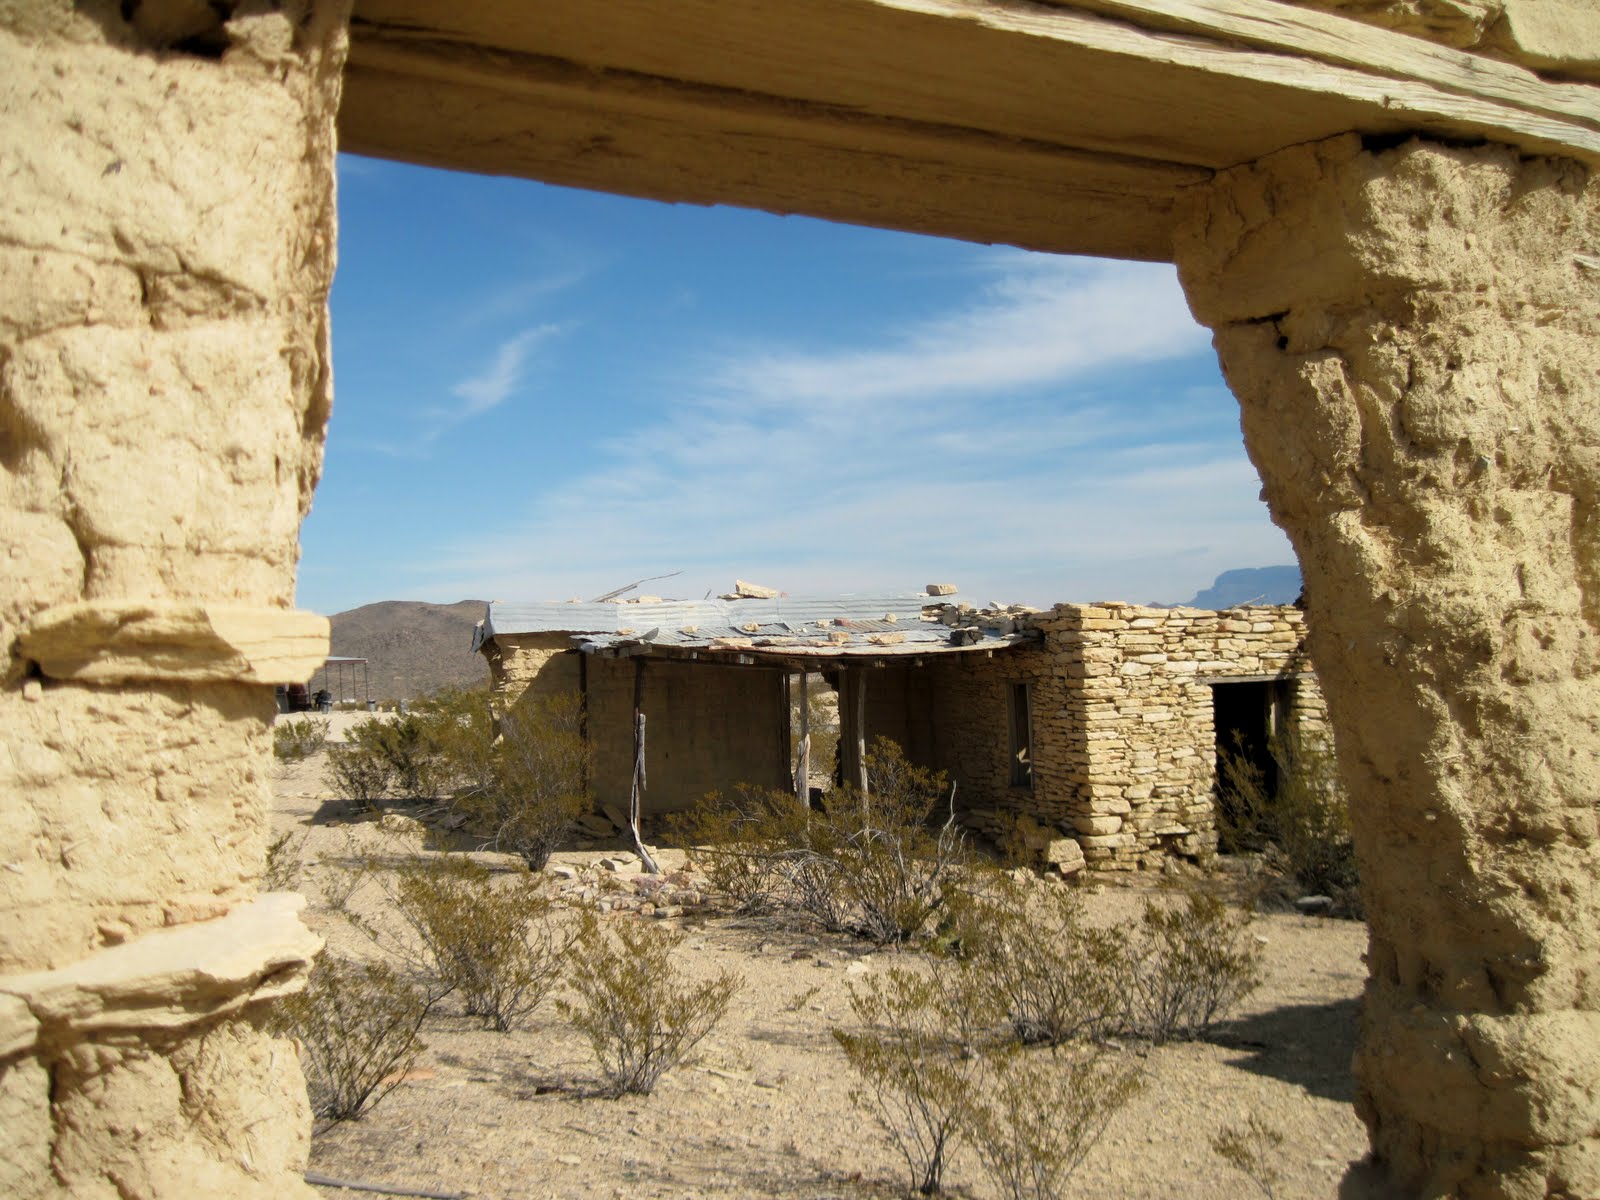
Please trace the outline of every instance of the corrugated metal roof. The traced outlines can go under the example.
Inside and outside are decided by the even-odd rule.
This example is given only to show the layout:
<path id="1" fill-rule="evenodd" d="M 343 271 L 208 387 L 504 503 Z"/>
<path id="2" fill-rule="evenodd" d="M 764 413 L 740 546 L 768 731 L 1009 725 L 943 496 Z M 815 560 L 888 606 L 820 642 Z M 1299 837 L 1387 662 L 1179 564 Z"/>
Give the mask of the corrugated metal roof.
<path id="1" fill-rule="evenodd" d="M 910 593 L 885 595 L 620 603 L 491 603 L 474 638 L 474 650 L 495 634 L 569 633 L 575 646 L 592 653 L 648 653 L 651 648 L 805 657 L 880 656 L 997 649 L 1030 637 L 981 631 L 976 642 L 954 643 L 950 627 L 924 616 L 924 607 L 950 602 L 952 597 Z"/>
<path id="2" fill-rule="evenodd" d="M 624 628 L 676 630 L 692 627 L 740 627 L 748 624 L 804 627 L 837 620 L 909 622 L 921 620 L 924 605 L 950 599 L 915 593 L 887 595 L 840 596 L 822 597 L 784 596 L 771 599 L 711 600 L 669 600 L 641 603 L 541 603 L 491 602 L 487 608 L 484 634 L 545 632 L 614 633 Z"/>

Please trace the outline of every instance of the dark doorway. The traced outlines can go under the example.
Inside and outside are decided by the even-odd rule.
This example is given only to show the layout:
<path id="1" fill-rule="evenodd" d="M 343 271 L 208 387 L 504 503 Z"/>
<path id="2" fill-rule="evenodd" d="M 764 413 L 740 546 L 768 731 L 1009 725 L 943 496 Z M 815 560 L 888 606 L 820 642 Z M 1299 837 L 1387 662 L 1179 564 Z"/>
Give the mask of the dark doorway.
<path id="1" fill-rule="evenodd" d="M 1239 810 L 1239 799 L 1229 781 L 1241 771 L 1253 776 L 1260 798 L 1269 802 L 1277 796 L 1279 767 L 1274 751 L 1284 697 L 1284 685 L 1276 680 L 1219 683 L 1212 686 L 1218 796 L 1224 850 L 1254 849 L 1258 847 L 1233 844 L 1252 824 Z"/>

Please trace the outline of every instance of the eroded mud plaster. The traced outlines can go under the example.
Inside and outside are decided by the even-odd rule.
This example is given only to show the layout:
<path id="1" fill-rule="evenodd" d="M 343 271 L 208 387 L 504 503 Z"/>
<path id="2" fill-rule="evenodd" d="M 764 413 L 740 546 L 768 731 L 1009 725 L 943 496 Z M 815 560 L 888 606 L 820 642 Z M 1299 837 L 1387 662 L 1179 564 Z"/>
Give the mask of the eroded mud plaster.
<path id="1" fill-rule="evenodd" d="M 345 45 L 345 5 L 314 0 L 281 4 L 48 1 L 0 8 L 0 526 L 0 1069 L 0 1192 L 10 1196 L 299 1195 L 310 1124 L 294 1050 L 257 1027 L 261 1003 L 300 982 L 316 945 L 289 904 L 254 902 L 264 852 L 271 683 L 304 676 L 326 652 L 325 622 L 290 610 L 298 528 L 319 472 L 330 391 L 326 298 L 334 261 L 333 122 Z"/>
<path id="2" fill-rule="evenodd" d="M 1191 191 L 1176 253 L 1192 307 L 1214 336 L 1274 518 L 1293 540 L 1306 576 L 1311 640 L 1351 793 L 1371 928 L 1367 998 L 1356 1068 L 1377 1171 L 1400 1195 L 1510 1198 L 1600 1196 L 1600 861 L 1596 809 L 1600 783 L 1600 365 L 1600 189 L 1579 166 L 1495 147 L 1454 148 L 1417 141 L 1369 148 L 1353 136 L 1284 151 Z"/>

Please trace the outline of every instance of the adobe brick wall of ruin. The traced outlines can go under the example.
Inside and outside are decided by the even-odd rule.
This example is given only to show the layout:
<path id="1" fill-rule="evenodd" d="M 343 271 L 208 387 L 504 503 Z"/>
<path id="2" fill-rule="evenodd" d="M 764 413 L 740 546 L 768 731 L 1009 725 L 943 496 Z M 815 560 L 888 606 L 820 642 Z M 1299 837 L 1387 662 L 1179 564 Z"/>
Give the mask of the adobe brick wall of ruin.
<path id="1" fill-rule="evenodd" d="M 298 922 L 298 896 L 256 896 L 264 862 L 274 683 L 306 678 L 327 653 L 327 621 L 291 609 L 299 522 L 311 503 L 330 400 L 327 299 L 334 254 L 334 120 L 345 44 L 345 6 L 319 1 L 279 6 L 165 6 L 44 0 L 0 9 L 0 362 L 0 813 L 0 1183 L 5 1196 L 300 1196 L 311 1121 L 294 1047 L 261 1028 L 263 1003 L 301 985 L 320 942 Z"/>
<path id="2" fill-rule="evenodd" d="M 778 672 L 714 664 L 651 660 L 646 663 L 641 697 L 646 719 L 646 817 L 687 809 L 710 792 L 738 783 L 781 788 L 790 787 L 786 768 L 787 707 Z M 566 633 L 498 634 L 484 648 L 501 711 L 544 697 L 586 695 L 586 725 L 592 748 L 591 784 L 596 804 L 626 809 L 633 770 L 634 659 L 590 655 L 583 664 Z"/>

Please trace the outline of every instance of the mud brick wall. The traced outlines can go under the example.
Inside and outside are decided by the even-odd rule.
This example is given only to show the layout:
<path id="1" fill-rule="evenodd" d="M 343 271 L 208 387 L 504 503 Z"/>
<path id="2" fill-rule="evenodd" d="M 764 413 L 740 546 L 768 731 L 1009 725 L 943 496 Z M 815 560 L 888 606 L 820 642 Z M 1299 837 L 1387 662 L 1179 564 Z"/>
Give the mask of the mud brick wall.
<path id="1" fill-rule="evenodd" d="M 709 793 L 740 783 L 788 789 L 788 709 L 780 672 L 743 667 L 651 660 L 645 666 L 641 700 L 646 719 L 646 790 L 643 810 L 647 817 L 688 808 Z M 499 704 L 508 708 L 537 697 L 586 693 L 587 727 L 594 754 L 591 779 L 596 804 L 626 808 L 633 770 L 633 707 L 635 659 L 592 656 L 584 661 L 566 633 L 499 635 L 485 647 Z"/>

